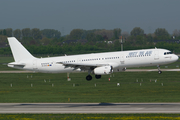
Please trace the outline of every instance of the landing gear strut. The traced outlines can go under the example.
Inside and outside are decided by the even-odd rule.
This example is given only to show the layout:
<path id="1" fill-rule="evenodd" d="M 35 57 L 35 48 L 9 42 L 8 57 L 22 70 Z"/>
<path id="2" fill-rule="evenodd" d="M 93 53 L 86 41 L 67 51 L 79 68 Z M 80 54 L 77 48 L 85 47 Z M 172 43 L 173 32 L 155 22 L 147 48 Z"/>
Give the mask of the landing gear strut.
<path id="1" fill-rule="evenodd" d="M 158 65 L 157 65 L 158 69 L 158 73 L 161 74 L 163 72 L 160 70 L 160 66 Z"/>
<path id="2" fill-rule="evenodd" d="M 92 76 L 90 75 L 91 71 L 92 70 L 88 70 L 88 75 L 86 77 L 87 82 L 88 81 L 92 80 Z"/>
<path id="3" fill-rule="evenodd" d="M 86 80 L 88 81 L 92 80 L 92 76 L 91 75 L 87 75 L 89 76 L 86 76 Z"/>

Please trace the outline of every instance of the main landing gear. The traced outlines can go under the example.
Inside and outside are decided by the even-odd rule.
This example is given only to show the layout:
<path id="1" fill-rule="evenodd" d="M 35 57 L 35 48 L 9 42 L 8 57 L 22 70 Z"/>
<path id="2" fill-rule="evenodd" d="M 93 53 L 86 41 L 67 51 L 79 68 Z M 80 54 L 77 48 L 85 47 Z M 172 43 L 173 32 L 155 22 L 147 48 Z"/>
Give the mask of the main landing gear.
<path id="1" fill-rule="evenodd" d="M 160 66 L 158 65 L 157 65 L 158 69 L 158 73 L 161 74 L 163 72 L 160 70 Z"/>
<path id="2" fill-rule="evenodd" d="M 91 75 L 87 75 L 86 78 L 87 82 L 88 81 L 92 80 L 92 76 Z M 100 79 L 101 77 L 101 75 L 95 75 L 95 76 L 96 79 Z"/>
<path id="3" fill-rule="evenodd" d="M 89 76 L 86 76 L 86 80 L 88 81 L 92 80 L 92 76 L 91 75 L 87 75 Z"/>
<path id="4" fill-rule="evenodd" d="M 96 79 L 100 79 L 101 77 L 101 75 L 95 75 Z"/>

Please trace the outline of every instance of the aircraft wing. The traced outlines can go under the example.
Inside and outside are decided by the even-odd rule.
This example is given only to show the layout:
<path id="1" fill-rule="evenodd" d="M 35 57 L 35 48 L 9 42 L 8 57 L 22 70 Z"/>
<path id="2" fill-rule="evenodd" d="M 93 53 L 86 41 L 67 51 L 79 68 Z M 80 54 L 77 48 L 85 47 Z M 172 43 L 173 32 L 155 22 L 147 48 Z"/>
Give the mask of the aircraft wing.
<path id="1" fill-rule="evenodd" d="M 70 68 L 74 68 L 74 70 L 78 69 L 79 68 L 82 70 L 86 70 L 93 69 L 97 67 L 104 66 L 109 66 L 109 64 L 102 64 L 96 63 L 98 64 L 94 63 L 87 63 L 89 64 L 85 63 L 87 64 L 81 63 L 67 63 L 59 62 L 55 62 L 58 64 L 62 64 L 66 67 L 64 68 L 72 67 Z"/>

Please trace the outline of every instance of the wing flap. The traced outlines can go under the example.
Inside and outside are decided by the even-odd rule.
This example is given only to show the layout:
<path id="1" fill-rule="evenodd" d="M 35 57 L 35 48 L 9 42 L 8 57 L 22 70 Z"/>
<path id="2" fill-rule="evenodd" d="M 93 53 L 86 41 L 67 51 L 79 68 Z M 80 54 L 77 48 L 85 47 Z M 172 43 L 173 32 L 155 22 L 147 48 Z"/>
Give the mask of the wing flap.
<path id="1" fill-rule="evenodd" d="M 65 66 L 90 66 L 88 67 L 95 66 L 99 67 L 102 66 L 108 66 L 110 64 L 101 64 L 97 63 L 99 64 L 93 63 L 94 64 L 90 63 L 86 64 L 88 63 L 66 63 L 60 62 L 56 62 L 56 64 L 63 64 Z"/>
<path id="2" fill-rule="evenodd" d="M 93 69 L 97 67 L 104 66 L 109 66 L 109 64 L 101 64 L 97 63 L 99 64 L 93 63 L 68 63 L 60 62 L 56 62 L 56 64 L 61 64 L 65 66 L 65 68 L 71 67 L 75 69 L 74 70 L 78 69 L 79 68 L 82 70 Z"/>

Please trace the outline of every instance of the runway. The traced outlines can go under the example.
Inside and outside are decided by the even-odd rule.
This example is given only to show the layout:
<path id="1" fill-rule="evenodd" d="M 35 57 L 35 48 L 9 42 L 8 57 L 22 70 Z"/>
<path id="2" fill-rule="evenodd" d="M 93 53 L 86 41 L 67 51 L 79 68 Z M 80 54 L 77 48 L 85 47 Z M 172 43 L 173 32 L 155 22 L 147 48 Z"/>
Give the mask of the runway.
<path id="1" fill-rule="evenodd" d="M 145 72 L 158 71 L 158 69 L 127 69 L 126 72 Z M 159 69 L 162 71 L 180 71 L 180 69 Z"/>
<path id="2" fill-rule="evenodd" d="M 128 69 L 124 72 L 145 72 L 158 71 L 158 69 Z M 33 71 L 23 71 L 18 70 L 14 71 L 0 71 L 0 73 L 36 73 Z M 161 71 L 180 71 L 180 69 L 161 69 Z"/>
<path id="3" fill-rule="evenodd" d="M 68 113 L 112 113 L 180 113 L 180 103 L 0 103 L 0 113 L 44 113 L 61 113 L 59 114 Z"/>

